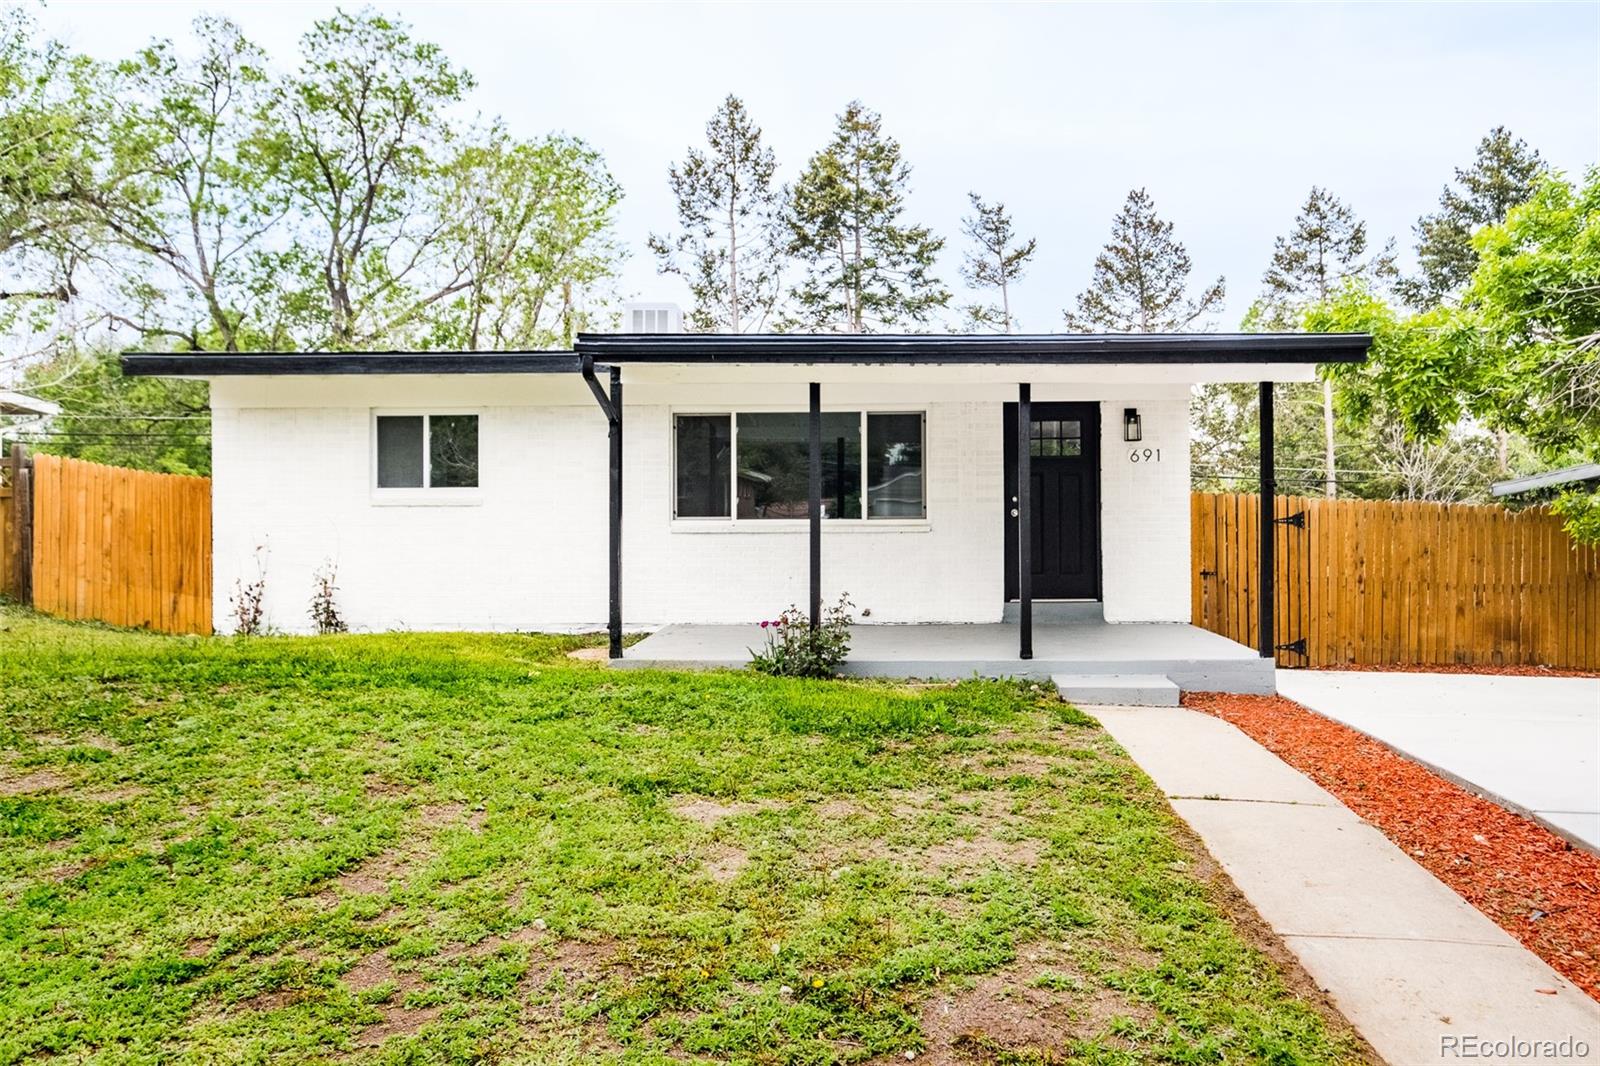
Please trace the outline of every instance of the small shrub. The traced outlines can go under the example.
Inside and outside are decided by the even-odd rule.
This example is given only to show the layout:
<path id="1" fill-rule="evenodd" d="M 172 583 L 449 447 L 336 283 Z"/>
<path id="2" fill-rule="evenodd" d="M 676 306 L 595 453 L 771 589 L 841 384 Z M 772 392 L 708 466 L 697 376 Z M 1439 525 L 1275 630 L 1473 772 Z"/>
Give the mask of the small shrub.
<path id="1" fill-rule="evenodd" d="M 854 605 L 842 594 L 837 604 L 825 608 L 817 629 L 811 630 L 809 616 L 793 604 L 775 619 L 759 623 L 765 632 L 766 642 L 762 651 L 751 650 L 751 665 L 756 671 L 776 676 L 823 678 L 834 676 L 848 653 L 852 618 L 849 609 Z"/>
<path id="2" fill-rule="evenodd" d="M 266 560 L 266 545 L 258 545 L 255 550 L 256 578 L 247 584 L 241 578 L 236 580 L 234 590 L 229 599 L 234 619 L 234 635 L 249 636 L 259 635 L 265 631 L 265 608 L 264 603 Z"/>
<path id="3" fill-rule="evenodd" d="M 313 575 L 313 592 L 309 613 L 319 635 L 343 633 L 348 631 L 347 623 L 343 620 L 336 603 L 336 566 L 330 558 Z"/>

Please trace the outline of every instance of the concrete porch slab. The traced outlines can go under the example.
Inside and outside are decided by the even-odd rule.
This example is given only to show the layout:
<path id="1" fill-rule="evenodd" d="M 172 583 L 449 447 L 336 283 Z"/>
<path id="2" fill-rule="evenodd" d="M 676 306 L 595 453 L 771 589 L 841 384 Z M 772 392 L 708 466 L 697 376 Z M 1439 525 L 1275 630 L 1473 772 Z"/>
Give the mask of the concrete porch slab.
<path id="1" fill-rule="evenodd" d="M 1388 1062 L 1412 1064 L 1458 1062 L 1468 1058 L 1459 1041 L 1535 1041 L 1588 1040 L 1588 1057 L 1504 1054 L 1478 1055 L 1480 1061 L 1594 1062 L 1600 1053 L 1600 1006 L 1331 797 L 1231 725 L 1193 710 L 1097 707 L 1092 712 L 1164 791 L 1230 877 L 1360 1032 Z"/>
<path id="2" fill-rule="evenodd" d="M 1183 690 L 1273 693 L 1275 681 L 1273 661 L 1260 658 L 1253 650 L 1215 634 L 1184 624 L 1118 624 L 1094 620 L 1034 625 L 1034 659 L 1019 659 L 1017 626 L 1004 624 L 853 625 L 850 654 L 840 671 L 848 676 L 956 679 L 974 676 L 1046 679 L 1055 674 L 1141 674 L 1166 676 Z M 627 650 L 623 659 L 612 664 L 622 668 L 711 669 L 744 667 L 764 637 L 756 625 L 674 625 L 666 626 Z"/>

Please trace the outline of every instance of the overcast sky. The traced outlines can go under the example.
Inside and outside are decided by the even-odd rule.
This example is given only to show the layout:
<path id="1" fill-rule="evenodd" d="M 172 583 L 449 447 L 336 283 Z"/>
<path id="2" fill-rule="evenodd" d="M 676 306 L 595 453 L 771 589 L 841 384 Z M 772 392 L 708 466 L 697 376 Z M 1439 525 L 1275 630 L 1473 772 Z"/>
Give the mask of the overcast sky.
<path id="1" fill-rule="evenodd" d="M 955 286 L 967 190 L 1007 202 L 1022 233 L 1038 236 L 1040 252 L 1012 301 L 1025 329 L 1060 330 L 1060 311 L 1085 284 L 1112 217 L 1131 187 L 1146 186 L 1189 250 L 1198 279 L 1226 275 L 1229 304 L 1219 327 L 1232 328 L 1256 294 L 1276 234 L 1285 231 L 1312 183 L 1325 185 L 1356 209 L 1379 239 L 1395 236 L 1409 264 L 1414 219 L 1434 206 L 1441 188 L 1490 127 L 1506 124 L 1557 166 L 1574 173 L 1600 159 L 1600 4 L 1190 5 L 727 4 L 723 5 L 383 3 L 477 77 L 473 106 L 526 136 L 562 129 L 600 147 L 626 192 L 619 232 L 632 251 L 622 289 L 636 298 L 685 300 L 677 279 L 657 277 L 643 239 L 674 222 L 666 175 L 727 92 L 742 96 L 776 152 L 785 181 L 826 141 L 835 116 L 852 97 L 879 111 L 915 169 L 907 217 L 948 237 L 942 275 Z M 57 3 L 37 12 L 46 31 L 97 57 L 124 56 L 152 36 L 181 37 L 198 11 L 227 12 L 284 67 L 291 65 L 300 33 L 335 5 L 320 3 Z"/>

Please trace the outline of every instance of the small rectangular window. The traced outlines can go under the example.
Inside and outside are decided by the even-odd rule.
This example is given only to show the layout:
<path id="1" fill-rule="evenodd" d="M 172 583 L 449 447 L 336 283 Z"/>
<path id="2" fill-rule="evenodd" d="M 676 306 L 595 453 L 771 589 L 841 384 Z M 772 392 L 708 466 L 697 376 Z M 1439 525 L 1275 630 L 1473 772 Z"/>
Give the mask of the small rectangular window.
<path id="1" fill-rule="evenodd" d="M 926 513 L 923 468 L 923 416 L 919 414 L 882 414 L 868 413 L 867 418 L 867 458 L 866 467 L 868 518 L 924 519 Z"/>
<path id="2" fill-rule="evenodd" d="M 376 479 L 378 488 L 416 488 L 457 489 L 478 487 L 478 416 L 462 414 L 440 415 L 381 415 L 376 417 L 377 468 Z"/>
<path id="3" fill-rule="evenodd" d="M 679 415 L 675 421 L 676 488 L 675 513 L 677 517 L 731 517 L 730 496 L 732 448 L 730 416 Z"/>
<path id="4" fill-rule="evenodd" d="M 424 416 L 379 416 L 377 422 L 378 472 L 377 483 L 380 488 L 420 488 L 424 483 Z"/>
<path id="5" fill-rule="evenodd" d="M 1033 421 L 1030 425 L 1030 455 L 1036 457 L 1072 457 L 1082 455 L 1081 422 L 1074 420 Z"/>

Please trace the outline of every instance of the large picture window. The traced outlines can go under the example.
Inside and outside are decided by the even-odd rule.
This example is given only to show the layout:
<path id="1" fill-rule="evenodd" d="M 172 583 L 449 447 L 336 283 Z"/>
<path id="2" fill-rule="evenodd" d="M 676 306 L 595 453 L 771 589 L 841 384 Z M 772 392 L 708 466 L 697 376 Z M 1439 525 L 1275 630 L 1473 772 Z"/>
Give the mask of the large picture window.
<path id="1" fill-rule="evenodd" d="M 684 414 L 675 417 L 675 516 L 679 518 L 731 518 L 736 521 L 793 520 L 809 518 L 809 414 L 802 412 L 742 412 L 726 414 Z M 920 413 L 824 412 L 822 417 L 822 517 L 829 520 L 917 519 L 926 518 L 924 479 L 924 416 Z"/>
<path id="2" fill-rule="evenodd" d="M 376 415 L 376 486 L 381 489 L 468 489 L 478 487 L 478 416 L 473 414 L 423 414 L 419 415 Z"/>

